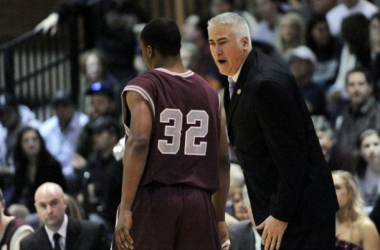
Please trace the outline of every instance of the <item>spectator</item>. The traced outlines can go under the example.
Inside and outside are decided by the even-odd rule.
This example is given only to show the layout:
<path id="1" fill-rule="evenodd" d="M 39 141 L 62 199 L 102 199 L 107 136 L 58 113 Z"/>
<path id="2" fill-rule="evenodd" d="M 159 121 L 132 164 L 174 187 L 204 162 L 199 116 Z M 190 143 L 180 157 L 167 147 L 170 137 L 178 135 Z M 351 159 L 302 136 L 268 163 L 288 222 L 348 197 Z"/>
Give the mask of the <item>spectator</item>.
<path id="1" fill-rule="evenodd" d="M 380 135 L 378 131 L 371 129 L 369 129 L 360 134 L 358 146 L 360 151 L 360 156 L 356 168 L 356 178 L 359 189 L 362 197 L 365 203 L 365 208 L 367 212 L 371 212 L 380 194 Z"/>
<path id="2" fill-rule="evenodd" d="M 76 144 L 82 129 L 89 120 L 88 116 L 76 110 L 76 102 L 73 98 L 70 92 L 60 90 L 56 93 L 52 101 L 52 104 L 55 115 L 50 118 L 43 123 L 39 130 L 43 138 L 44 138 L 47 150 L 59 161 L 62 167 L 62 171 L 66 180 L 68 189 L 68 193 L 73 194 L 75 189 L 75 185 L 77 182 L 77 177 L 71 163 L 72 160 L 76 151 Z"/>
<path id="3" fill-rule="evenodd" d="M 313 115 L 312 118 L 313 124 L 320 143 L 321 147 L 329 168 L 331 171 L 336 170 L 343 170 L 348 171 L 352 173 L 354 172 L 354 166 L 353 161 L 350 160 L 350 154 L 341 150 L 337 145 L 336 132 L 331 126 L 326 117 L 322 116 L 317 116 Z"/>
<path id="4" fill-rule="evenodd" d="M 0 153 L 2 158 L 0 160 L 2 166 L 8 166 L 8 167 L 12 165 L 12 152 L 17 140 L 18 134 L 25 126 L 39 127 L 41 122 L 37 120 L 35 114 L 26 106 L 19 104 L 14 96 L 10 94 L 5 93 L 5 94 L 0 95 L 0 121 L 1 125 L 0 128 L 1 132 L 0 134 L 4 136 L 2 143 L 6 147 L 2 148 L 6 150 Z"/>
<path id="5" fill-rule="evenodd" d="M 23 219 L 14 217 L 15 216 L 9 216 L 4 213 L 6 204 L 3 198 L 3 194 L 0 188 L 0 236 L 1 234 L 0 241 L 0 248 L 7 250 L 20 250 L 20 241 L 34 231 L 33 228 L 28 225 Z"/>
<path id="6" fill-rule="evenodd" d="M 316 62 L 316 58 L 313 52 L 306 46 L 302 45 L 288 51 L 286 56 L 288 61 L 290 65 L 290 70 L 297 82 L 305 99 L 308 109 L 310 114 L 315 115 L 325 115 L 325 98 L 323 89 L 321 88 L 312 81 L 312 77 L 314 70 L 314 66 Z"/>
<path id="7" fill-rule="evenodd" d="M 133 32 L 133 26 L 140 22 L 145 22 L 148 20 L 138 4 L 133 1 L 127 0 L 102 0 L 90 2 L 86 0 L 71 0 L 63 3 L 55 7 L 49 16 L 36 26 L 36 30 L 42 30 L 45 32 L 51 29 L 53 34 L 57 29 L 58 23 L 65 21 L 71 14 L 78 14 L 84 18 L 84 30 L 85 50 L 95 48 L 99 49 L 105 53 L 110 72 L 113 76 L 117 78 L 119 82 L 127 82 L 137 74 L 133 66 L 133 61 L 135 53 L 135 49 L 137 45 L 135 36 Z"/>
<path id="8" fill-rule="evenodd" d="M 256 0 L 257 15 L 260 20 L 255 31 L 251 32 L 252 36 L 252 40 L 264 42 L 273 46 L 275 35 L 279 26 L 280 21 L 281 17 L 280 6 L 280 0 Z"/>
<path id="9" fill-rule="evenodd" d="M 274 44 L 279 54 L 285 59 L 286 52 L 289 49 L 295 48 L 305 43 L 305 26 L 304 21 L 301 15 L 297 13 L 293 12 L 289 12 L 282 17 L 280 21 L 279 27 L 276 33 L 275 38 Z"/>
<path id="10" fill-rule="evenodd" d="M 105 82 L 109 83 L 112 87 L 115 93 L 120 93 L 123 87 L 118 81 L 118 79 L 113 76 L 109 73 L 109 70 L 105 54 L 101 50 L 97 49 L 91 49 L 84 52 L 81 56 L 80 61 L 80 65 L 83 76 L 85 77 L 86 87 L 85 89 L 92 84 L 98 82 Z"/>
<path id="11" fill-rule="evenodd" d="M 242 202 L 245 206 L 246 210 L 245 216 L 247 216 L 247 218 L 243 220 L 237 222 L 229 226 L 228 230 L 229 230 L 231 242 L 231 246 L 228 250 L 245 250 L 249 249 L 251 250 L 255 249 L 258 250 L 263 249 L 259 246 L 261 246 L 261 239 L 259 234 L 254 226 L 255 225 L 252 213 L 250 202 L 248 197 L 247 188 L 245 185 L 241 190 L 240 194 L 241 194 L 243 199 Z"/>
<path id="12" fill-rule="evenodd" d="M 356 156 L 356 143 L 361 133 L 368 129 L 380 129 L 380 104 L 375 99 L 372 94 L 373 86 L 369 78 L 369 76 L 366 70 L 362 68 L 356 68 L 348 72 L 346 79 L 346 90 L 349 96 L 350 101 L 351 102 L 337 122 L 338 138 L 338 144 L 341 149 L 351 154 L 351 162 Z"/>
<path id="13" fill-rule="evenodd" d="M 92 139 L 91 124 L 98 118 L 102 116 L 108 115 L 112 116 L 117 117 L 115 109 L 114 92 L 112 87 L 109 83 L 105 82 L 96 82 L 89 86 L 86 90 L 86 95 L 90 97 L 90 121 L 83 127 L 82 131 L 78 140 L 77 149 L 77 154 L 87 159 L 92 151 Z M 78 167 L 74 164 L 74 168 Z M 74 159 L 75 162 L 78 159 Z"/>
<path id="14" fill-rule="evenodd" d="M 180 55 L 181 53 L 181 58 L 185 67 L 191 70 L 194 70 L 197 66 L 198 61 L 199 53 L 197 46 L 194 43 L 190 42 L 183 42 L 181 46 Z"/>
<path id="15" fill-rule="evenodd" d="M 58 184 L 48 182 L 41 185 L 37 190 L 35 194 L 35 204 L 38 216 L 42 224 L 35 232 L 22 240 L 20 245 L 22 250 L 60 249 L 75 250 L 104 250 L 109 248 L 103 226 L 83 220 L 78 220 L 68 216 L 65 212 L 67 205 L 62 188 Z"/>
<path id="16" fill-rule="evenodd" d="M 312 8 L 312 12 L 314 15 L 318 15 L 325 16 L 332 8 L 336 6 L 337 2 L 337 0 L 311 0 Z"/>
<path id="17" fill-rule="evenodd" d="M 337 78 L 334 84 L 328 89 L 328 102 L 330 102 L 329 112 L 332 117 L 335 117 L 341 114 L 347 97 L 347 93 L 345 87 L 347 72 L 357 67 L 362 67 L 368 69 L 370 64 L 370 54 L 368 20 L 361 14 L 354 14 L 344 19 L 342 26 L 342 34 L 344 41 L 344 45 L 341 53 L 339 69 Z"/>
<path id="18" fill-rule="evenodd" d="M 113 154 L 113 149 L 118 142 L 121 136 L 121 131 L 115 119 L 111 117 L 104 116 L 97 119 L 92 125 L 92 135 L 94 151 L 89 157 L 84 172 L 85 172 L 83 180 L 82 193 L 84 196 L 84 202 L 83 206 L 87 215 L 91 221 L 97 222 L 105 225 L 107 233 L 112 234 L 114 229 L 117 209 L 120 203 L 122 186 L 123 166 L 122 161 L 116 160 Z"/>
<path id="19" fill-rule="evenodd" d="M 242 191 L 241 189 L 236 188 L 231 190 L 229 195 L 230 195 L 233 205 L 233 215 L 236 219 L 240 221 L 250 219 L 248 212 L 248 209 L 246 205 L 243 200 L 243 196 Z"/>
<path id="20" fill-rule="evenodd" d="M 370 49 L 371 47 L 371 63 L 370 68 L 371 78 L 374 84 L 375 89 L 375 94 L 378 100 L 380 100 L 380 45 L 380 12 L 378 12 L 371 17 L 369 25 Z"/>
<path id="21" fill-rule="evenodd" d="M 336 36 L 340 35 L 341 31 L 341 26 L 344 19 L 350 15 L 359 13 L 364 15 L 368 19 L 376 12 L 378 11 L 378 7 L 377 7 L 368 0 L 341 0 L 341 3 L 336 6 L 329 11 L 326 15 L 331 33 Z"/>
<path id="22" fill-rule="evenodd" d="M 80 206 L 76 200 L 70 195 L 66 193 L 64 195 L 67 205 L 66 209 L 66 213 L 69 217 L 80 220 L 83 219 L 82 212 L 82 210 Z"/>
<path id="23" fill-rule="evenodd" d="M 208 41 L 207 28 L 207 20 L 205 19 L 199 18 L 194 27 L 194 31 L 191 36 L 188 37 L 192 43 L 196 45 L 198 52 L 197 62 L 192 70 L 203 77 L 206 81 L 216 89 L 220 90 L 222 86 L 222 82 L 225 82 L 225 77 L 221 76 L 216 66 L 215 65 L 209 49 Z M 192 26 L 188 26 L 187 29 Z M 184 32 L 188 34 L 188 31 Z"/>
<path id="24" fill-rule="evenodd" d="M 374 224 L 364 213 L 362 205 L 362 200 L 352 175 L 348 172 L 344 171 L 333 171 L 332 174 L 340 209 L 336 212 L 336 250 L 357 249 L 363 249 L 380 250 L 380 242 L 378 233 Z"/>
<path id="25" fill-rule="evenodd" d="M 306 45 L 313 51 L 316 56 L 317 60 L 315 64 L 314 71 L 312 79 L 316 84 L 320 86 L 326 91 L 335 82 L 337 75 L 339 67 L 341 50 L 342 50 L 342 43 L 338 39 L 331 35 L 326 18 L 323 16 L 315 16 L 309 20 L 306 31 Z"/>
<path id="26" fill-rule="evenodd" d="M 106 55 L 99 49 L 91 49 L 84 52 L 81 56 L 80 61 L 81 71 L 85 78 L 86 83 L 90 85 L 91 84 L 96 82 L 103 81 L 111 82 L 112 84 L 116 84 L 117 80 L 111 76 L 108 72 L 108 67 L 106 59 Z"/>
<path id="27" fill-rule="evenodd" d="M 59 162 L 53 158 L 53 157 L 47 150 L 43 139 L 37 129 L 29 127 L 26 127 L 21 130 L 18 136 L 14 152 L 15 175 L 14 182 L 14 192 L 11 203 L 20 203 L 25 205 L 31 212 L 35 211 L 33 196 L 38 186 L 47 181 L 54 182 L 66 189 L 66 185 L 64 177 L 62 173 L 62 168 Z"/>

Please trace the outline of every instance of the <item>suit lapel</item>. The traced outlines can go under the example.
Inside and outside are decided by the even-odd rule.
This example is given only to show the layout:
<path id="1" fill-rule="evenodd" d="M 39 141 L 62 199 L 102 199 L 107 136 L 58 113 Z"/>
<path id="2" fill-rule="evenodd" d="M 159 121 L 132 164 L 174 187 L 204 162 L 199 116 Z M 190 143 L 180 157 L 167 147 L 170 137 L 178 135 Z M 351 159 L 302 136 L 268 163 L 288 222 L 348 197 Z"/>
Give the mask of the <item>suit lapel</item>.
<path id="1" fill-rule="evenodd" d="M 68 217 L 67 235 L 66 242 L 66 249 L 79 249 L 79 245 L 82 237 L 80 229 L 80 225 L 78 221 Z"/>
<path id="2" fill-rule="evenodd" d="M 36 232 L 36 239 L 40 242 L 37 242 L 38 248 L 38 249 L 43 250 L 53 250 L 51 243 L 49 240 L 47 233 L 44 227 L 45 226 L 41 226 Z"/>
<path id="3" fill-rule="evenodd" d="M 243 88 L 248 76 L 249 72 L 254 65 L 254 61 L 257 56 L 257 52 L 256 51 L 252 49 L 252 50 L 245 61 L 242 67 L 240 74 L 236 83 L 234 91 L 232 95 L 231 100 L 229 98 L 229 91 L 225 91 L 224 95 L 224 99 L 225 103 L 228 129 L 228 135 L 230 139 L 230 141 L 233 137 L 230 124 L 237 105 L 240 99 L 240 98 L 244 93 Z M 227 88 L 225 89 L 228 89 L 228 85 Z"/>

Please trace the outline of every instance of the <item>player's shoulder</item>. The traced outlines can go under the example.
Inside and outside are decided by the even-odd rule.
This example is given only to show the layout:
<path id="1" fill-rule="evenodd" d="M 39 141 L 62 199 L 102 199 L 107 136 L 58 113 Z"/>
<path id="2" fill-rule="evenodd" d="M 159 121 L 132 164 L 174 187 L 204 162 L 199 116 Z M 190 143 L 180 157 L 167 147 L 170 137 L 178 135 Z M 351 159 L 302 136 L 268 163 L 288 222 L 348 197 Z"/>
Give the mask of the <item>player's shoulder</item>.
<path id="1" fill-rule="evenodd" d="M 134 85 L 142 83 L 147 83 L 156 81 L 156 80 L 158 76 L 157 71 L 153 70 L 149 70 L 145 72 L 131 80 L 128 84 L 129 85 Z"/>

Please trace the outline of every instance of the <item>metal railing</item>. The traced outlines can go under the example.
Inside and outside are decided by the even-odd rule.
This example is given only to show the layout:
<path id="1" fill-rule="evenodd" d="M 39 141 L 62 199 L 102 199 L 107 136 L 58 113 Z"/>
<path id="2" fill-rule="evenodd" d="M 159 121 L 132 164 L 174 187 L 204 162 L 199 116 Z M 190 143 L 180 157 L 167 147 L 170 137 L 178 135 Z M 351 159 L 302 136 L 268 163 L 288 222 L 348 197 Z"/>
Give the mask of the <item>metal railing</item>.
<path id="1" fill-rule="evenodd" d="M 79 52 L 78 21 L 76 17 L 72 17 L 69 21 L 61 25 L 58 32 L 55 36 L 45 35 L 40 32 L 31 31 L 11 41 L 0 47 L 0 93 L 7 92 L 15 95 L 19 102 L 26 105 L 32 109 L 41 121 L 45 120 L 52 114 L 48 104 L 51 100 L 55 92 L 60 89 L 71 90 L 74 96 L 78 99 L 79 87 L 79 67 L 78 60 Z"/>

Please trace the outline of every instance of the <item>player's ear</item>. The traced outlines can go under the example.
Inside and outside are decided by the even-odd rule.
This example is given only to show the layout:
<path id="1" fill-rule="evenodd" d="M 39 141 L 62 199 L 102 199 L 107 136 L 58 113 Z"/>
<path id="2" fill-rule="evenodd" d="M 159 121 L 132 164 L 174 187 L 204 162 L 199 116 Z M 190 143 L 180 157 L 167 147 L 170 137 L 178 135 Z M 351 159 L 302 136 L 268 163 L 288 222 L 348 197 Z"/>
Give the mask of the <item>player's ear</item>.
<path id="1" fill-rule="evenodd" d="M 149 44 L 146 49 L 147 49 L 147 54 L 149 58 L 152 58 L 154 55 L 154 50 Z"/>

